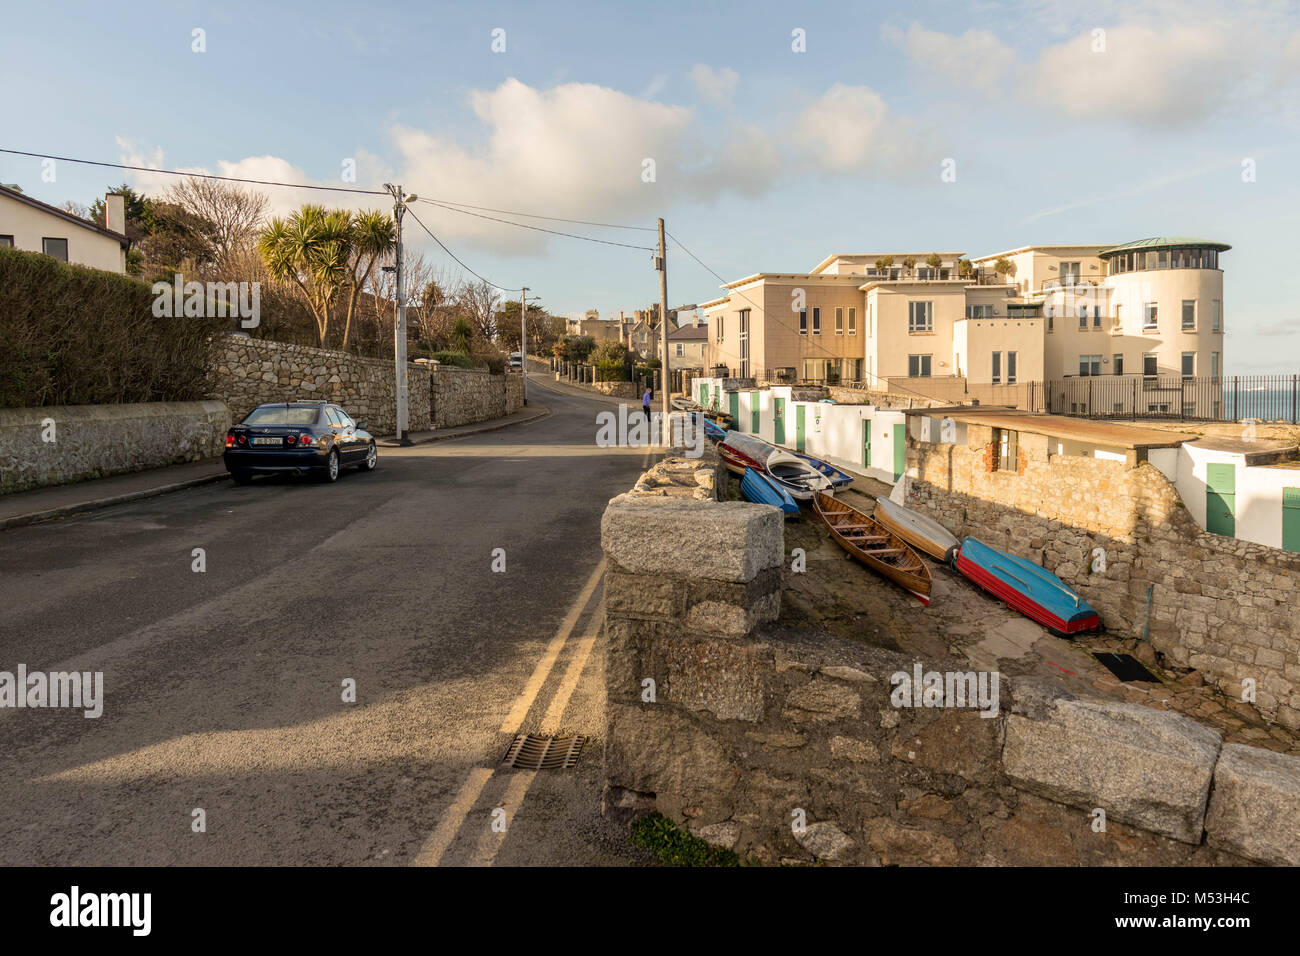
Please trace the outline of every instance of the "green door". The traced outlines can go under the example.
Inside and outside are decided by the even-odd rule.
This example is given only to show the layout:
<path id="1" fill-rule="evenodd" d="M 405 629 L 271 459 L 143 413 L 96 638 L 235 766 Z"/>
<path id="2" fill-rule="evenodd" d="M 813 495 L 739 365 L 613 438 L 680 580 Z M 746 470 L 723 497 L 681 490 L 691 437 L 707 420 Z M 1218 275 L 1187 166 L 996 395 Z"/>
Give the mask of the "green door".
<path id="1" fill-rule="evenodd" d="M 1282 547 L 1286 550 L 1294 552 L 1300 552 L 1300 488 L 1282 488 L 1282 497 L 1283 520 Z"/>
<path id="2" fill-rule="evenodd" d="M 785 399 L 781 398 L 773 398 L 774 420 L 774 443 L 780 445 L 785 444 L 785 425 L 784 421 L 785 403 Z"/>
<path id="3" fill-rule="evenodd" d="M 806 406 L 799 404 L 796 408 L 796 450 L 802 453 L 805 449 L 805 418 Z"/>
<path id="4" fill-rule="evenodd" d="M 708 392 L 709 388 L 707 383 L 702 383 L 699 387 L 699 392 L 700 396 L 699 401 L 700 405 L 707 407 L 708 403 Z"/>
<path id="5" fill-rule="evenodd" d="M 757 391 L 751 393 L 751 431 L 755 434 L 759 434 L 761 430 L 761 392 Z"/>
<path id="6" fill-rule="evenodd" d="M 871 427 L 872 423 L 870 419 L 864 419 L 862 422 L 862 465 L 869 468 L 871 464 Z"/>
<path id="7" fill-rule="evenodd" d="M 894 479 L 896 483 L 904 472 L 905 455 L 906 423 L 897 423 L 893 426 L 894 472 Z"/>
<path id="8" fill-rule="evenodd" d="M 739 392 L 731 392 L 729 395 L 729 409 L 734 426 L 737 430 L 741 430 L 741 426 L 739 412 Z"/>
<path id="9" fill-rule="evenodd" d="M 1206 528 L 1210 532 L 1235 538 L 1235 466 L 1231 464 L 1207 464 Z"/>

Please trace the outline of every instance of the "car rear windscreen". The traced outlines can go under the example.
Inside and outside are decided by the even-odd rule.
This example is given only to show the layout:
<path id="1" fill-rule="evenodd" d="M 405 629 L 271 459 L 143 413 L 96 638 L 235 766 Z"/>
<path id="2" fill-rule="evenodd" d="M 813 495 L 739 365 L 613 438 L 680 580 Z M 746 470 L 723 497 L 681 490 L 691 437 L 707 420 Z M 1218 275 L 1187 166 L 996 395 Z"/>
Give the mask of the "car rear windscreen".
<path id="1" fill-rule="evenodd" d="M 319 413 L 319 408 L 314 406 L 264 406 L 256 409 L 248 415 L 242 424 L 255 425 L 289 425 L 298 426 L 315 424 Z"/>

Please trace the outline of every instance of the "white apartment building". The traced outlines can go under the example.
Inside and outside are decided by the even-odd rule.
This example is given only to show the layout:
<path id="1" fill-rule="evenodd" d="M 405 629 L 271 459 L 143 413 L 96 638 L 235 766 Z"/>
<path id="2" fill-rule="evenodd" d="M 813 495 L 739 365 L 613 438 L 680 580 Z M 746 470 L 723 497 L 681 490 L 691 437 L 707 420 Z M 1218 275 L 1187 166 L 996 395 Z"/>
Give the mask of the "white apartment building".
<path id="1" fill-rule="evenodd" d="M 860 382 L 879 388 L 893 386 L 952 399 L 974 387 L 1000 388 L 1028 383 L 1103 376 L 1131 383 L 1153 410 L 1187 399 L 1153 394 L 1156 378 L 1219 377 L 1223 370 L 1223 276 L 1218 257 L 1229 245 L 1205 239 L 1163 237 L 1115 245 L 1038 245 L 967 259 L 962 252 L 833 254 L 806 273 L 759 273 L 723 286 L 726 295 L 703 305 L 709 319 L 711 363 L 728 367 L 736 375 L 771 381 Z"/>

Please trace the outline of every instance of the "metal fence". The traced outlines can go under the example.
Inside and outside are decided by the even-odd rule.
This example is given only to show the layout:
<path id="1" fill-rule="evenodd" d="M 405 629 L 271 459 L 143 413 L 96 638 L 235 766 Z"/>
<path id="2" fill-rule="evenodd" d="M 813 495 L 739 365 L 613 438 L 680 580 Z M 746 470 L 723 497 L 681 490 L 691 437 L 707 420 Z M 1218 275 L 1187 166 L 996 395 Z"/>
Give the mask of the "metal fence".
<path id="1" fill-rule="evenodd" d="M 1045 412 L 1099 419 L 1141 419 L 1162 418 L 1185 421 L 1236 422 L 1251 419 L 1262 422 L 1300 423 L 1300 375 L 1274 375 L 1195 377 L 1165 374 L 1153 375 L 1089 376 L 1069 377 L 1044 383 Z"/>

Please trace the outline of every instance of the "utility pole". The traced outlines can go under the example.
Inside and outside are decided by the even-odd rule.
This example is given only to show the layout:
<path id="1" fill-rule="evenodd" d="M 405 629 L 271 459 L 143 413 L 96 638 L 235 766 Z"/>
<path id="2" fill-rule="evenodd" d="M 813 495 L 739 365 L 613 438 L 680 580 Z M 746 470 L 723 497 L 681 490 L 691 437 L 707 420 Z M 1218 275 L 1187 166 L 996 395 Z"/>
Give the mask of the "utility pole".
<path id="1" fill-rule="evenodd" d="M 663 218 L 658 218 L 658 255 L 656 261 L 656 267 L 659 273 L 660 297 L 660 320 L 661 368 L 660 372 L 662 441 L 666 448 L 670 441 L 668 371 L 669 365 L 668 319 L 665 230 Z"/>
<path id="2" fill-rule="evenodd" d="M 522 287 L 521 292 L 521 372 L 523 379 L 523 404 L 527 406 L 527 347 L 526 324 L 526 297 L 527 287 Z"/>
<path id="3" fill-rule="evenodd" d="M 394 217 L 396 225 L 396 258 L 395 267 L 396 289 L 395 355 L 396 413 L 396 439 L 399 444 L 405 445 L 410 444 L 409 434 L 407 344 L 407 331 L 402 242 L 402 222 L 407 203 L 416 199 L 415 195 L 405 196 L 401 185 L 384 184 L 394 199 Z"/>

